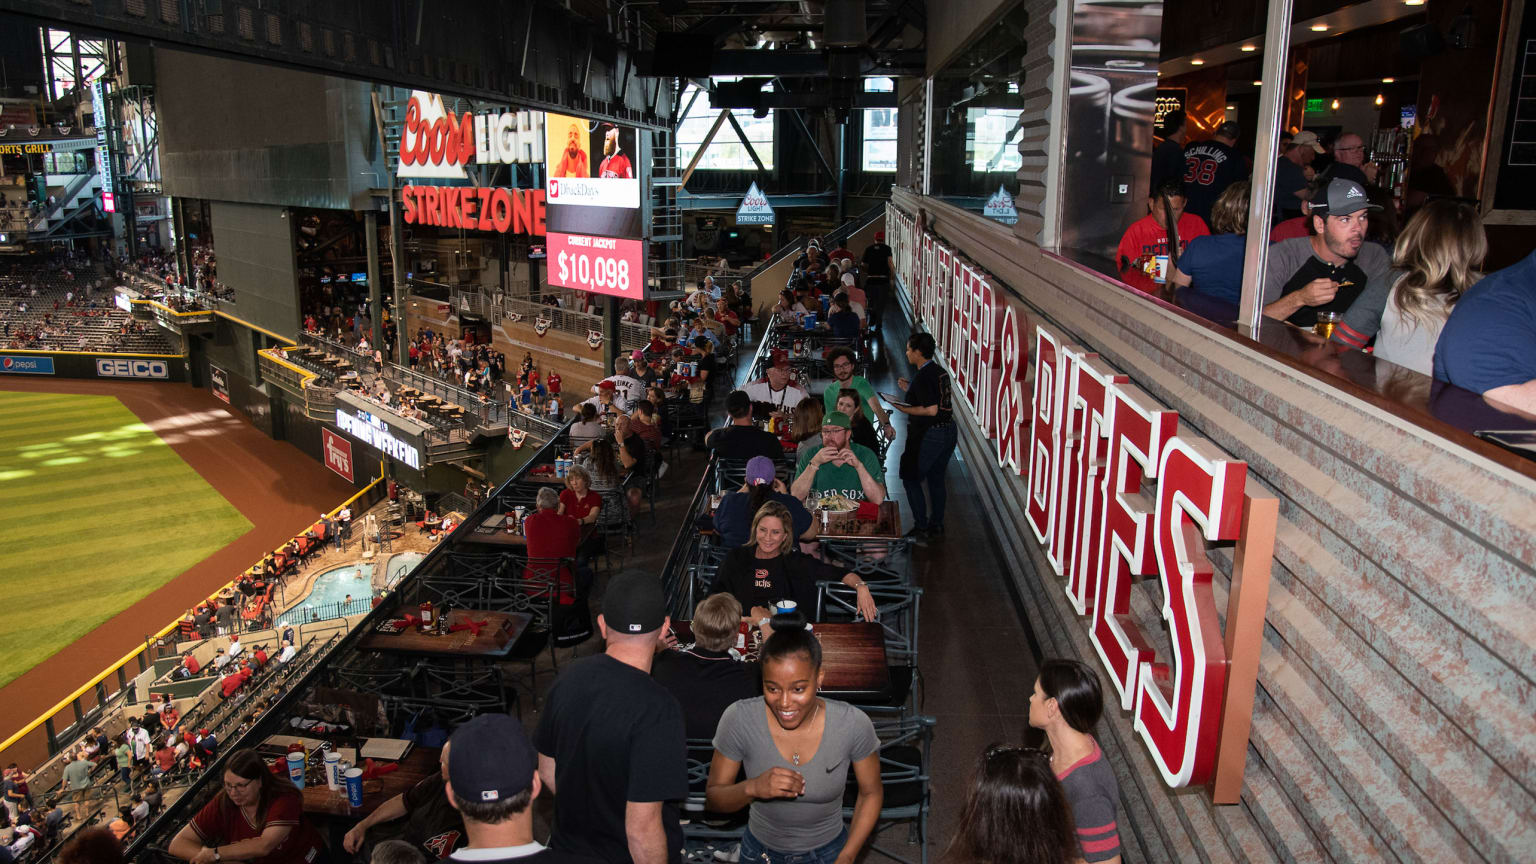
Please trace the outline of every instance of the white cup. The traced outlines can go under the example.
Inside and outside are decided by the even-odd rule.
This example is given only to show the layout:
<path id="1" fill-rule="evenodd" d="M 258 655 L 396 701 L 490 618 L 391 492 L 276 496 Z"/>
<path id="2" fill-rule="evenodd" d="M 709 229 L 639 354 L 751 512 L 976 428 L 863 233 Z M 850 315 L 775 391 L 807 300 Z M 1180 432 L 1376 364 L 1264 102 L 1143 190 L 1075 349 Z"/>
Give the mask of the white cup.
<path id="1" fill-rule="evenodd" d="M 333 750 L 326 750 L 323 755 L 326 780 L 328 788 L 332 790 L 340 789 L 341 779 L 339 772 L 340 757 L 338 752 Z"/>

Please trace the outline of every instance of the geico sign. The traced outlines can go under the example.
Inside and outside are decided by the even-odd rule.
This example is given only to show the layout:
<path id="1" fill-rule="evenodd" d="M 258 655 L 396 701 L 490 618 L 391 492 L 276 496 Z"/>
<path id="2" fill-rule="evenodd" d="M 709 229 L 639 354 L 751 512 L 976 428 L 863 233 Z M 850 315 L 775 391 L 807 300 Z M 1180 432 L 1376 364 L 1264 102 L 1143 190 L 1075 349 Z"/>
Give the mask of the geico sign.
<path id="1" fill-rule="evenodd" d="M 169 367 L 165 361 L 144 359 L 96 359 L 96 372 L 99 377 L 165 379 L 169 377 Z"/>
<path id="2" fill-rule="evenodd" d="M 999 467 L 1027 479 L 1026 519 L 1075 612 L 1086 618 L 1091 640 L 1113 683 L 1121 708 L 1133 713 L 1134 725 L 1167 784 L 1175 787 L 1214 782 L 1217 802 L 1235 801 L 1241 788 L 1274 530 L 1274 499 L 1248 483 L 1246 464 L 1231 458 L 1206 439 L 1180 428 L 1179 418 L 1092 353 L 1043 326 L 1034 327 L 1034 388 L 1026 389 L 1029 354 L 1023 309 L 994 289 L 990 278 L 892 206 L 886 219 L 898 273 L 911 294 L 914 311 L 935 339 L 959 397 L 993 446 Z M 1161 654 L 1130 613 L 1131 583 L 1140 577 L 1157 577 L 1172 655 Z M 1205 553 L 1206 543 L 1238 542 L 1224 641 L 1212 592 L 1213 568 Z"/>

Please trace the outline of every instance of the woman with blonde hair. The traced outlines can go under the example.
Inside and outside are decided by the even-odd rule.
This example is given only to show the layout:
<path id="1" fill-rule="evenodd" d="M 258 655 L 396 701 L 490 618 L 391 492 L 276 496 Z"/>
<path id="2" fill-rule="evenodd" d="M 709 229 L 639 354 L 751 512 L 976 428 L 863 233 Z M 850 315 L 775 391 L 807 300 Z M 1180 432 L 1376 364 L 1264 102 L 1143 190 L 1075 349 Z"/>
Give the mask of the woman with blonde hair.
<path id="1" fill-rule="evenodd" d="M 1435 345 L 1456 301 L 1482 276 L 1477 272 L 1489 248 L 1480 217 L 1474 205 L 1454 199 L 1435 199 L 1417 211 L 1397 239 L 1392 266 L 1401 274 L 1394 282 L 1385 304 L 1375 346 L 1375 356 L 1427 375 L 1432 375 Z"/>
<path id="2" fill-rule="evenodd" d="M 1178 293 L 1179 304 L 1208 319 L 1221 323 L 1230 323 L 1237 318 L 1237 305 L 1241 299 L 1250 188 L 1249 181 L 1237 181 L 1228 186 L 1214 203 L 1211 213 L 1211 235 L 1191 239 L 1168 278 L 1171 284 L 1189 290 Z"/>
<path id="3" fill-rule="evenodd" d="M 761 506 L 752 520 L 749 543 L 729 552 L 718 568 L 710 593 L 727 593 L 736 597 L 751 618 L 761 625 L 780 601 L 792 600 L 799 610 L 811 616 L 816 605 L 818 581 L 839 581 L 856 590 L 858 608 L 866 620 L 875 621 L 878 613 L 871 593 L 863 579 L 853 572 L 844 572 L 807 554 L 793 550 L 793 519 L 783 503 L 769 500 Z"/>

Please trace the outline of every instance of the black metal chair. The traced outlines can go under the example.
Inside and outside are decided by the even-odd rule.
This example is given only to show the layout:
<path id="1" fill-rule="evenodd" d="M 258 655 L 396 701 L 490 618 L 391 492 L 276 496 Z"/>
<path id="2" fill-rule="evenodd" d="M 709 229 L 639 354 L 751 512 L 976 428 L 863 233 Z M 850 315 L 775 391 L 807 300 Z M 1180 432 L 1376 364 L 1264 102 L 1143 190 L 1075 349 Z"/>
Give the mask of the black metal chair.
<path id="1" fill-rule="evenodd" d="M 726 853 L 739 843 L 746 819 L 747 810 L 734 814 L 720 814 L 709 811 L 706 804 L 706 788 L 714 750 L 711 739 L 687 739 L 687 758 L 688 794 L 681 806 L 682 829 L 685 841 L 683 860 L 692 864 L 714 864 L 716 852 Z"/>
<path id="2" fill-rule="evenodd" d="M 888 829 L 903 822 L 909 825 L 908 845 L 918 846 L 917 864 L 928 864 L 927 824 L 931 809 L 931 756 L 932 732 L 937 720 L 924 716 L 914 716 L 883 721 L 876 717 L 875 726 L 880 743 L 879 754 L 883 792 L 882 805 L 868 850 L 903 864 L 915 864 L 912 860 L 881 846 L 881 836 Z M 844 799 L 844 818 L 851 819 L 858 789 L 852 771 Z"/>

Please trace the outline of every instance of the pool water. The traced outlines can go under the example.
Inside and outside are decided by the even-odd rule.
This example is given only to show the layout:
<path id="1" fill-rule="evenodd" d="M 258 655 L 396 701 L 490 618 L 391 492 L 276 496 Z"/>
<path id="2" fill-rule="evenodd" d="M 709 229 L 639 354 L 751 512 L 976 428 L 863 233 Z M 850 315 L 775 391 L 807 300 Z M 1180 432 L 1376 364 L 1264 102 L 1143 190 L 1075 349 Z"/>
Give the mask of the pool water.
<path id="1" fill-rule="evenodd" d="M 357 564 L 344 566 L 328 571 L 317 578 L 306 598 L 298 605 L 277 618 L 277 626 L 306 623 L 317 613 L 322 618 L 331 618 L 367 612 L 371 608 L 373 564 Z M 343 605 L 350 594 L 352 599 L 351 603 Z"/>
<path id="2" fill-rule="evenodd" d="M 413 552 L 403 552 L 393 556 L 388 560 L 385 586 L 393 589 L 403 577 L 416 567 L 424 557 L 423 553 Z"/>

